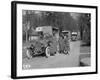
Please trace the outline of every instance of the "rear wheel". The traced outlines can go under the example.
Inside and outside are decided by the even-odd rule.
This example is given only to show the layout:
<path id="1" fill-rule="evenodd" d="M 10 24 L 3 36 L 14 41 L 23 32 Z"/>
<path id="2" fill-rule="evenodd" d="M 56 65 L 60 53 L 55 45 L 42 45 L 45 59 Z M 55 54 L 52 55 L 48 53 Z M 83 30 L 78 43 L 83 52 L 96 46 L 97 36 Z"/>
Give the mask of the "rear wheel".
<path id="1" fill-rule="evenodd" d="M 64 54 L 69 54 L 69 51 L 68 50 L 64 50 Z"/>
<path id="2" fill-rule="evenodd" d="M 64 53 L 67 54 L 69 52 L 66 50 L 64 50 Z"/>

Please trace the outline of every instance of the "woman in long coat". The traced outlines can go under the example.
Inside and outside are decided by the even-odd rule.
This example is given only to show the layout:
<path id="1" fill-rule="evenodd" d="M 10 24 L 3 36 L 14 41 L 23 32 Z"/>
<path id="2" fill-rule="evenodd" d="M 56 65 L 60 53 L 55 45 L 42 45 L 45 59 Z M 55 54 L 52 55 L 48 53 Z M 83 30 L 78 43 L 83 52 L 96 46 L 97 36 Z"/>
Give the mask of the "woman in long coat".
<path id="1" fill-rule="evenodd" d="M 62 53 L 69 54 L 70 50 L 70 45 L 68 36 L 61 36 L 59 39 L 59 43 L 60 53 Z"/>

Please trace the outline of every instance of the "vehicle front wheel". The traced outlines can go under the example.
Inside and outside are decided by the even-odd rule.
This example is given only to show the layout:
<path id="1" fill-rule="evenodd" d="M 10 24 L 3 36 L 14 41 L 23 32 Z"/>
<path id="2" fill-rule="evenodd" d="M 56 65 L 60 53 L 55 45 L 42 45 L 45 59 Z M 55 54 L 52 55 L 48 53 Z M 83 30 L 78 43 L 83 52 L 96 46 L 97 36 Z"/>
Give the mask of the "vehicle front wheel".
<path id="1" fill-rule="evenodd" d="M 49 57 L 50 55 L 50 48 L 48 47 L 46 47 L 45 53 L 46 57 Z"/>
<path id="2" fill-rule="evenodd" d="M 28 59 L 31 59 L 32 57 L 32 56 L 29 50 L 27 50 L 26 53 Z"/>

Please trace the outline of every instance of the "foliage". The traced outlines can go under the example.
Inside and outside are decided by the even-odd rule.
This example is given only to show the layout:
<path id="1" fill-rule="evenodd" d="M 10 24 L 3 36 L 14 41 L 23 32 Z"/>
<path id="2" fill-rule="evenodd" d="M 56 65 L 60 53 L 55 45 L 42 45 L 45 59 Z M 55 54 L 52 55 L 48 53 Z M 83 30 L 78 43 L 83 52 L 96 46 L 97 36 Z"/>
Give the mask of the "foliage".
<path id="1" fill-rule="evenodd" d="M 80 28 L 81 34 L 81 39 L 85 42 L 90 45 L 91 39 L 91 14 L 87 13 L 85 14 L 81 14 L 79 21 Z"/>
<path id="2" fill-rule="evenodd" d="M 41 11 L 37 13 L 35 12 L 37 11 L 25 10 L 26 14 L 24 15 L 23 16 L 23 24 L 30 22 L 30 27 L 36 28 L 38 26 L 51 26 L 61 28 L 64 30 L 67 29 L 68 30 L 72 30 L 70 31 L 75 30 L 79 29 L 78 28 L 75 21 L 74 20 L 70 15 L 70 13 L 65 12 L 67 13 L 63 12 L 53 12 L 45 11 Z"/>
<path id="3" fill-rule="evenodd" d="M 30 29 L 34 29 L 39 26 L 49 26 L 56 27 L 60 29 L 60 31 L 65 30 L 75 31 L 79 31 L 80 29 L 82 39 L 87 40 L 85 41 L 90 41 L 91 26 L 90 22 L 91 18 L 91 15 L 87 13 L 79 13 L 77 15 L 79 14 L 80 16 L 78 19 L 78 21 L 73 19 L 73 18 L 70 14 L 70 12 L 56 12 L 46 11 L 42 11 L 26 10 L 21 11 L 23 12 L 22 18 L 23 20 L 22 19 L 23 23 L 23 36 L 27 35 L 26 36 L 27 38 L 25 39 L 29 38 L 27 37 L 28 35 L 30 30 L 33 31 Z"/>

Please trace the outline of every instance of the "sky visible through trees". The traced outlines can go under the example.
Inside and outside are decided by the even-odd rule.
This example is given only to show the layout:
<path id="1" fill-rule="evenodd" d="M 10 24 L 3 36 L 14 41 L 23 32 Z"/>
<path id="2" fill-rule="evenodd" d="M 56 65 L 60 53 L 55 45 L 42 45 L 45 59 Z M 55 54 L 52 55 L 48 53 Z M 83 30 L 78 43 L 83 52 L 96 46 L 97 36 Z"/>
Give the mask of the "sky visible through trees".
<path id="1" fill-rule="evenodd" d="M 77 30 L 78 28 L 76 20 L 77 20 L 78 16 L 77 17 L 78 14 L 73 13 L 61 12 L 57 12 L 43 11 L 35 11 L 27 10 L 23 10 L 23 24 L 26 24 L 30 23 L 30 27 L 33 27 L 34 28 L 38 26 L 51 26 L 60 28 L 60 27 L 64 29 L 71 30 Z"/>

